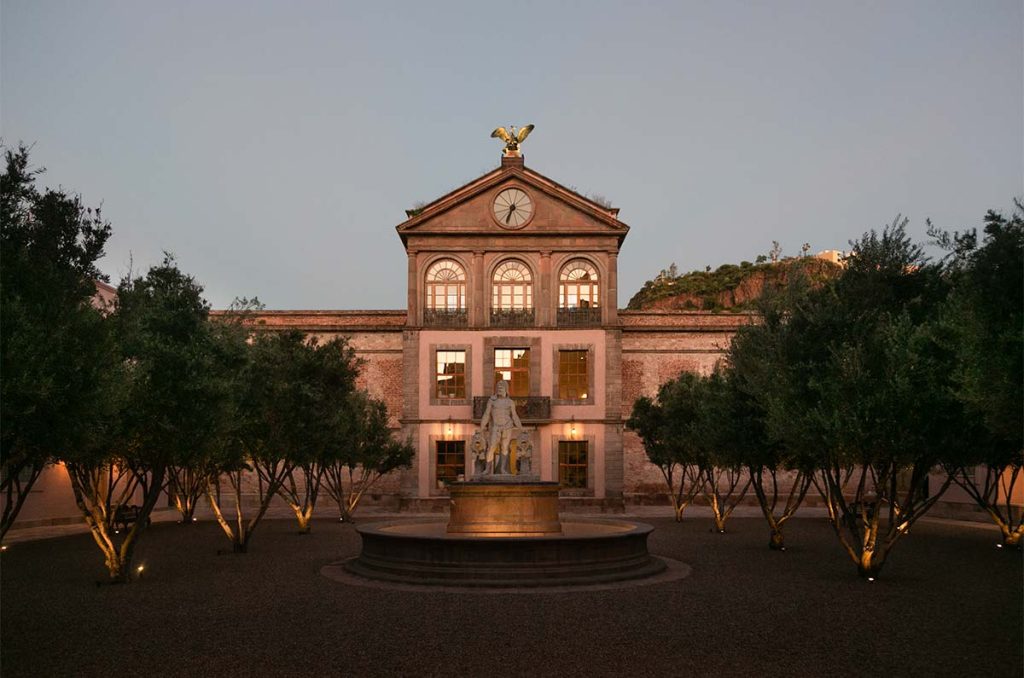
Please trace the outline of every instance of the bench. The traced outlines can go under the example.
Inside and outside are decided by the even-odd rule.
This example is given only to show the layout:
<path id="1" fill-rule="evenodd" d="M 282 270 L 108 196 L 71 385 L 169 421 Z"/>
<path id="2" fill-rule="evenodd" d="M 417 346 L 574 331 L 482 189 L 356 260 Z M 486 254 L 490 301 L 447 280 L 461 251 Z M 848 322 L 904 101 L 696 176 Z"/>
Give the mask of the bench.
<path id="1" fill-rule="evenodd" d="M 141 511 L 141 507 L 136 505 L 118 505 L 112 524 L 114 528 L 115 534 L 125 531 L 139 520 Z M 148 526 L 151 520 L 147 517 L 144 526 Z"/>

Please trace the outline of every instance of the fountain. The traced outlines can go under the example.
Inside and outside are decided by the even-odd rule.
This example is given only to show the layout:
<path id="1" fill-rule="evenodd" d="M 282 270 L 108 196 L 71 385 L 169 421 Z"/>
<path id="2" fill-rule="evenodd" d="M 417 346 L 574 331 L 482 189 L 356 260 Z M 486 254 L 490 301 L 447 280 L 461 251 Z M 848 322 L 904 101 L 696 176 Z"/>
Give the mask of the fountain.
<path id="1" fill-rule="evenodd" d="M 450 484 L 450 513 L 448 521 L 433 519 L 404 519 L 374 523 L 356 527 L 362 539 L 362 554 L 342 564 L 347 573 L 366 578 L 404 584 L 482 587 L 528 587 L 602 584 L 651 577 L 667 569 L 664 561 L 647 553 L 647 538 L 653 529 L 650 525 L 626 520 L 596 519 L 561 520 L 558 511 L 558 482 L 543 482 L 532 470 L 532 452 L 529 436 L 524 433 L 506 382 L 501 381 L 487 404 L 479 429 L 472 439 L 475 472 L 470 480 Z"/>

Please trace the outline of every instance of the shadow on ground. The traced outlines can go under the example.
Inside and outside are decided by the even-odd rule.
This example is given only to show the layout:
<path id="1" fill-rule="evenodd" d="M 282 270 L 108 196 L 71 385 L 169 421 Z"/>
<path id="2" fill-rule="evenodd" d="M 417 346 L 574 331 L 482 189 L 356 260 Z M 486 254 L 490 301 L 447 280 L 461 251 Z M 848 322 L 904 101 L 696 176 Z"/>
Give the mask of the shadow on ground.
<path id="1" fill-rule="evenodd" d="M 298 536 L 290 521 L 274 520 L 260 525 L 247 555 L 216 555 L 230 546 L 215 524 L 155 524 L 141 542 L 136 563 L 146 566 L 142 579 L 128 586 L 94 586 L 104 575 L 100 553 L 87 534 L 16 544 L 3 554 L 0 575 L 0 664 L 4 676 L 99 675 L 594 676 L 766 676 L 1022 676 L 1022 564 L 1020 554 L 995 549 L 999 534 L 992 528 L 922 522 L 896 549 L 878 582 L 861 582 L 822 518 L 797 519 L 787 527 L 789 551 L 769 552 L 763 520 L 736 518 L 725 536 L 709 532 L 710 521 L 696 517 L 681 524 L 655 518 L 650 551 L 691 565 L 692 575 L 679 581 L 621 590 L 527 595 L 401 592 L 343 585 L 319 575 L 322 565 L 358 554 L 359 538 L 352 527 L 325 520 L 315 522 L 312 535 Z"/>

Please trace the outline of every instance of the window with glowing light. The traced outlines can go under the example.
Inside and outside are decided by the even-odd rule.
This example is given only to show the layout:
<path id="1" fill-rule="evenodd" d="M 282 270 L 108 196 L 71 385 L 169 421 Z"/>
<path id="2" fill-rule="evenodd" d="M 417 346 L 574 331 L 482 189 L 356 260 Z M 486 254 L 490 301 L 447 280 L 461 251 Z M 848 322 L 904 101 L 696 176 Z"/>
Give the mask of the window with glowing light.
<path id="1" fill-rule="evenodd" d="M 502 379 L 509 383 L 509 395 L 513 397 L 525 397 L 530 395 L 530 350 L 526 348 L 499 348 L 494 351 L 494 386 Z"/>
<path id="2" fill-rule="evenodd" d="M 450 259 L 444 259 L 436 262 L 429 267 L 426 274 L 426 307 L 427 311 L 448 312 L 455 312 L 466 311 L 466 278 L 465 271 L 459 263 Z"/>
<path id="3" fill-rule="evenodd" d="M 509 311 L 523 311 L 532 309 L 532 276 L 529 268 L 521 262 L 516 260 L 509 260 L 500 264 L 495 270 L 492 282 L 492 308 L 496 310 Z"/>
<path id="4" fill-rule="evenodd" d="M 559 358 L 558 369 L 558 398 L 564 400 L 587 400 L 590 394 L 589 381 L 588 350 L 561 350 L 557 353 Z"/>
<path id="5" fill-rule="evenodd" d="M 599 284 L 597 271 L 593 265 L 584 260 L 573 260 L 562 268 L 559 278 L 559 307 L 564 309 L 587 308 L 595 308 L 599 306 Z"/>
<path id="6" fill-rule="evenodd" d="M 456 400 L 466 398 L 466 352 L 459 350 L 436 350 L 435 397 L 439 400 Z"/>
<path id="7" fill-rule="evenodd" d="M 588 469 L 588 441 L 570 441 L 558 441 L 558 478 L 561 487 L 567 489 L 587 489 Z"/>
<path id="8" fill-rule="evenodd" d="M 436 477 L 439 482 L 454 482 L 459 480 L 459 476 L 465 477 L 465 441 L 450 441 L 438 440 L 436 444 Z"/>

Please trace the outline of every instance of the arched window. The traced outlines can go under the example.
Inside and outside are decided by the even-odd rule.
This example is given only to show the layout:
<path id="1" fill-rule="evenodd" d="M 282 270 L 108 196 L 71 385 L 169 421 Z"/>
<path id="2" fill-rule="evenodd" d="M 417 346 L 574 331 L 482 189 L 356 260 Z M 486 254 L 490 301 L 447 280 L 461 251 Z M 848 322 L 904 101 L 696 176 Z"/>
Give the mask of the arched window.
<path id="1" fill-rule="evenodd" d="M 572 260 L 561 269 L 559 277 L 559 324 L 592 324 L 600 321 L 600 288 L 597 270 L 590 262 L 583 260 Z"/>
<path id="2" fill-rule="evenodd" d="M 492 293 L 491 324 L 502 326 L 529 326 L 533 324 L 532 274 L 526 265 L 516 260 L 507 260 L 497 266 L 492 279 Z"/>
<path id="3" fill-rule="evenodd" d="M 450 259 L 442 259 L 432 264 L 428 269 L 426 275 L 426 297 L 425 322 L 432 325 L 436 322 L 454 322 L 458 324 L 465 324 L 466 308 L 466 278 L 465 271 L 459 263 Z"/>

